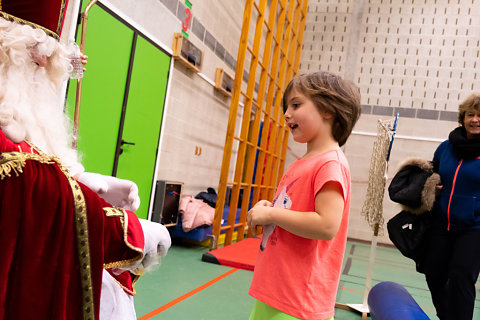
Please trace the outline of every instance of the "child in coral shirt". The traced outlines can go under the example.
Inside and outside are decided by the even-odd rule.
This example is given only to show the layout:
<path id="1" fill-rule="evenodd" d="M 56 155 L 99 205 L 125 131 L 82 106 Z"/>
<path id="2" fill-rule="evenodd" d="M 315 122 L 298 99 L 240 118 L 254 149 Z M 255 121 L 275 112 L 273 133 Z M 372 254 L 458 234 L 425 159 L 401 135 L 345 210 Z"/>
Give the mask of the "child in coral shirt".
<path id="1" fill-rule="evenodd" d="M 328 72 L 318 72 L 295 77 L 288 85 L 283 95 L 283 106 L 285 118 L 295 141 L 307 144 L 307 151 L 305 155 L 290 166 L 280 181 L 273 203 L 265 200 L 259 201 L 248 213 L 247 221 L 249 228 L 255 230 L 256 226 L 265 226 L 264 239 L 269 235 L 268 229 L 273 230 L 268 238 L 262 241 L 262 247 L 258 257 L 249 294 L 257 300 L 249 320 L 318 319 L 333 319 L 337 291 L 347 236 L 347 229 L 350 201 L 350 172 L 348 162 L 340 147 L 345 143 L 360 115 L 361 106 L 359 89 L 354 84 Z"/>

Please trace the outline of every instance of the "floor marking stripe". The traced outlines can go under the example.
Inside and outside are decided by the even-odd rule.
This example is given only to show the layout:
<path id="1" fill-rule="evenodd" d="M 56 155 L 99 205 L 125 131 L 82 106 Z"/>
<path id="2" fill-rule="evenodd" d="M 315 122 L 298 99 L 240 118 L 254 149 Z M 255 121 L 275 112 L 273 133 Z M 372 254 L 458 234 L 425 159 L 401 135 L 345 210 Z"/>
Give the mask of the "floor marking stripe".
<path id="1" fill-rule="evenodd" d="M 355 249 L 355 244 L 352 244 L 352 245 L 350 249 L 350 254 L 353 255 L 354 255 Z"/>
<path id="2" fill-rule="evenodd" d="M 361 294 L 362 294 L 364 293 L 356 290 L 355 290 L 343 287 L 337 287 L 341 290 L 349 291 Z"/>
<path id="3" fill-rule="evenodd" d="M 145 315 L 137 319 L 140 320 L 147 320 L 173 306 L 182 301 L 203 290 L 217 282 L 239 270 L 239 269 L 234 268 L 214 279 L 195 289 L 175 299 Z"/>
<path id="4" fill-rule="evenodd" d="M 342 274 L 344 275 L 348 275 L 352 264 L 352 258 L 348 257 L 350 258 L 347 258 Z"/>

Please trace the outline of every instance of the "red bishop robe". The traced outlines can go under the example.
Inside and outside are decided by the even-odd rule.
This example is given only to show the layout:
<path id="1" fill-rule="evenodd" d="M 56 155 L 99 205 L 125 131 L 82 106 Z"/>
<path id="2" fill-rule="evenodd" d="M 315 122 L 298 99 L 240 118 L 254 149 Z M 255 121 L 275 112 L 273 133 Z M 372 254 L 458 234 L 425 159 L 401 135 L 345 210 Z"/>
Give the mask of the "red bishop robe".
<path id="1" fill-rule="evenodd" d="M 44 155 L 39 154 L 26 143 L 16 144 L 11 141 L 0 130 L 0 320 L 23 319 L 53 320 L 60 319 L 98 319 L 103 266 L 121 267 L 141 258 L 143 254 L 144 238 L 140 223 L 134 213 L 122 209 L 114 208 L 85 186 L 73 180 L 61 165 Z M 129 277 L 123 285 L 127 288 L 132 285 Z"/>

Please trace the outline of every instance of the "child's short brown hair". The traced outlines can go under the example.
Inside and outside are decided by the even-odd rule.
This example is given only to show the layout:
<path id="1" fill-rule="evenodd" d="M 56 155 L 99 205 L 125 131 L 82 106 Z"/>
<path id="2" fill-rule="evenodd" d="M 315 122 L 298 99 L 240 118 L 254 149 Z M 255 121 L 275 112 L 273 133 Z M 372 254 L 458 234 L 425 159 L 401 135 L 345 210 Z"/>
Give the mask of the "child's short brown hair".
<path id="1" fill-rule="evenodd" d="M 475 93 L 473 94 L 472 94 L 459 105 L 458 118 L 458 122 L 460 125 L 464 126 L 465 113 L 469 111 L 480 111 L 480 93 Z"/>
<path id="2" fill-rule="evenodd" d="M 297 90 L 311 99 L 314 103 L 320 112 L 324 112 L 334 115 L 334 120 L 332 130 L 333 137 L 341 146 L 345 143 L 351 133 L 354 126 L 360 116 L 361 110 L 361 98 L 359 89 L 355 84 L 329 72 L 317 72 L 313 73 L 298 75 L 290 81 L 285 90 L 283 96 L 283 111 L 286 112 L 288 106 L 287 98 L 293 89 Z"/>

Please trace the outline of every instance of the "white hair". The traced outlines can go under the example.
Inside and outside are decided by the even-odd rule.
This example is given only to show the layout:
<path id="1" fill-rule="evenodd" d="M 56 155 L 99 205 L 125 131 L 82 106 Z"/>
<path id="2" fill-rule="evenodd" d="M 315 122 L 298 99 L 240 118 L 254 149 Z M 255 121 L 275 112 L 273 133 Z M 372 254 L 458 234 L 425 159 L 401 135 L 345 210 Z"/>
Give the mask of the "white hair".
<path id="1" fill-rule="evenodd" d="M 47 154 L 58 156 L 69 170 L 72 175 L 84 171 L 83 166 L 79 162 L 77 152 L 71 147 L 70 122 L 64 112 L 63 94 L 61 90 L 63 81 L 67 79 L 72 68 L 69 57 L 69 51 L 67 47 L 51 37 L 41 30 L 11 22 L 0 17 L 0 127 L 9 139 L 17 143 L 23 140 L 28 140 Z M 30 51 L 34 48 L 40 55 L 44 55 L 48 57 L 47 67 L 40 67 L 32 59 Z"/>

